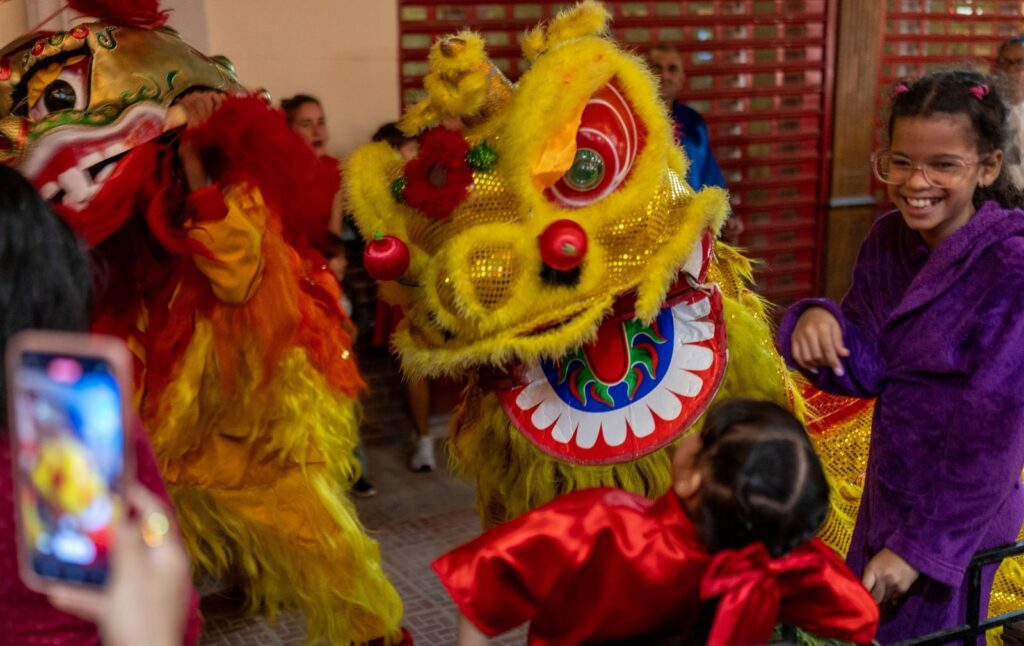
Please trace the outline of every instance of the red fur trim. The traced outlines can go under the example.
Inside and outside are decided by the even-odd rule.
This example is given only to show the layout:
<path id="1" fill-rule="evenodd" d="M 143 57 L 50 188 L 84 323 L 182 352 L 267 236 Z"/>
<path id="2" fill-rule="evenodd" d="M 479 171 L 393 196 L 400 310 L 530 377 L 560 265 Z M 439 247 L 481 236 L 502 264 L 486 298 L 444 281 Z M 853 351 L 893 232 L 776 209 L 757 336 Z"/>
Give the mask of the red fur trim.
<path id="1" fill-rule="evenodd" d="M 217 111 L 202 125 L 184 131 L 182 137 L 187 138 L 203 152 L 211 177 L 222 186 L 244 182 L 257 186 L 269 208 L 281 216 L 284 240 L 299 248 L 309 245 L 319 246 L 326 232 L 338 179 L 336 175 L 328 172 L 309 147 L 287 124 L 283 112 L 269 109 L 261 99 L 252 97 L 229 97 Z"/>
<path id="2" fill-rule="evenodd" d="M 465 157 L 469 150 L 467 142 L 459 132 L 442 127 L 435 127 L 421 137 L 419 155 L 406 163 L 404 170 L 406 181 L 404 192 L 404 202 L 429 217 L 440 219 L 447 218 L 451 213 L 466 197 L 468 189 L 473 180 L 471 170 L 465 161 Z"/>
<path id="3" fill-rule="evenodd" d="M 68 0 L 68 6 L 75 11 L 87 16 L 92 16 L 109 23 L 132 27 L 153 29 L 161 27 L 167 22 L 169 12 L 161 10 L 159 0 Z"/>
<path id="4" fill-rule="evenodd" d="M 175 167 L 177 163 L 173 149 L 152 140 L 134 149 L 121 161 L 100 192 L 85 209 L 78 211 L 56 204 L 53 208 L 72 228 L 78 236 L 93 246 L 99 245 L 125 226 L 133 216 L 143 214 L 154 236 L 165 249 L 181 254 L 195 254 L 210 257 L 210 253 L 203 245 L 188 238 L 181 229 L 181 222 L 173 223 L 170 214 L 182 213 L 184 206 L 184 187 L 176 176 Z"/>

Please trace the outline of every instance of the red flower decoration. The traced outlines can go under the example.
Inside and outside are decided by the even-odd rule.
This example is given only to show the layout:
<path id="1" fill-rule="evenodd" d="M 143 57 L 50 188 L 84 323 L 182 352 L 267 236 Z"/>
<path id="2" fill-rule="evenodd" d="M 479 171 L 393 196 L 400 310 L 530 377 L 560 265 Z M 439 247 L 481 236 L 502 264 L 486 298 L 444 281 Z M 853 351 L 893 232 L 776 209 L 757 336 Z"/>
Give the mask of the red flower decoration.
<path id="1" fill-rule="evenodd" d="M 404 191 L 404 200 L 406 204 L 418 210 L 428 217 L 439 219 L 447 218 L 451 213 L 466 197 L 468 189 L 472 182 L 472 172 L 465 159 L 469 149 L 468 144 L 459 132 L 441 127 L 437 127 L 427 132 L 420 140 L 420 148 L 417 157 L 407 162 L 403 170 L 407 181 Z"/>

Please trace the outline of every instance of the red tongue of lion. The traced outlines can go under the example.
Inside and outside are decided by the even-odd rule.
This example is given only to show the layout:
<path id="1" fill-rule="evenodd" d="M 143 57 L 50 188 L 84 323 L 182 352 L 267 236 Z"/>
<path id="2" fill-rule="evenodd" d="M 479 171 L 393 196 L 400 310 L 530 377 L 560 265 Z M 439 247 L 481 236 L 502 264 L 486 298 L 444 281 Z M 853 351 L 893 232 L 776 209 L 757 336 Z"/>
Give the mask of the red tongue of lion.
<path id="1" fill-rule="evenodd" d="M 613 315 L 602 323 L 594 340 L 584 345 L 583 350 L 590 367 L 597 379 L 606 384 L 617 384 L 627 376 L 630 365 L 629 358 L 629 343 L 624 327 L 624 319 Z"/>
<path id="2" fill-rule="evenodd" d="M 625 329 L 625 322 L 632 318 L 635 305 L 635 293 L 631 292 L 620 297 L 614 304 L 612 314 L 604 320 L 598 330 L 596 338 L 583 346 L 583 352 L 595 376 L 602 382 L 609 385 L 614 385 L 625 379 L 631 366 L 629 342 Z M 690 290 L 690 284 L 686 274 L 681 272 L 669 290 L 664 305 L 671 305 L 678 301 L 681 294 Z M 700 243 L 702 262 L 699 274 L 699 280 L 704 280 L 710 262 L 713 240 L 708 233 L 704 235 Z"/>

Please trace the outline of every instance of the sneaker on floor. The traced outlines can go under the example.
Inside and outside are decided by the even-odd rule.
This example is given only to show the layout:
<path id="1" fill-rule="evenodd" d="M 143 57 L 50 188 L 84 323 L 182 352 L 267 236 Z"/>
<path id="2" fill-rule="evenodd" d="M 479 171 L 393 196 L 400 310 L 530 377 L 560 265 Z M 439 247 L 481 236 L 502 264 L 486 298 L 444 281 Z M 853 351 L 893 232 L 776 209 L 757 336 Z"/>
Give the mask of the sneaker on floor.
<path id="1" fill-rule="evenodd" d="M 434 443 L 433 438 L 428 436 L 424 437 L 417 437 L 416 442 L 415 450 L 410 460 L 410 467 L 413 471 L 422 472 L 430 472 L 436 470 L 436 463 L 434 453 Z"/>
<path id="2" fill-rule="evenodd" d="M 361 476 L 354 484 L 352 488 L 352 493 L 355 497 L 364 498 L 374 497 L 378 493 L 375 487 L 364 477 Z"/>

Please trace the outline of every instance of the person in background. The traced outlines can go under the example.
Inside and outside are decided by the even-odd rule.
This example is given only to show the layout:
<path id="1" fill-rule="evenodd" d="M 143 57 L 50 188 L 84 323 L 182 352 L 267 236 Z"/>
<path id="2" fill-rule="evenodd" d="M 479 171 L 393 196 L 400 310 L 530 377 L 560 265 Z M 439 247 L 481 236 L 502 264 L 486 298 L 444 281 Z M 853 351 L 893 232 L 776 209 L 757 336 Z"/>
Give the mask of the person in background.
<path id="1" fill-rule="evenodd" d="M 324 111 L 318 98 L 306 94 L 297 94 L 281 101 L 281 108 L 285 115 L 288 124 L 313 150 L 321 164 L 321 171 L 324 176 L 323 180 L 334 188 L 335 198 L 327 228 L 331 232 L 340 235 L 343 227 L 343 218 L 341 182 L 342 181 L 340 161 L 327 153 L 327 144 L 329 140 L 329 132 Z"/>
<path id="2" fill-rule="evenodd" d="M 434 441 L 429 432 L 430 394 L 430 381 L 410 378 L 403 383 L 408 409 L 415 433 L 415 445 L 409 464 L 411 470 L 419 472 L 429 472 L 436 469 L 436 460 L 434 452 Z M 387 142 L 405 162 L 413 158 L 418 154 L 419 146 L 417 139 L 405 136 L 393 121 L 382 125 L 372 136 L 372 142 Z M 403 315 L 400 308 L 378 299 L 373 342 L 375 346 L 388 346 L 392 334 Z"/>
<path id="3" fill-rule="evenodd" d="M 419 142 L 416 138 L 406 136 L 399 128 L 397 122 L 389 122 L 381 126 L 374 134 L 370 140 L 377 142 L 383 141 L 387 143 L 406 161 L 416 157 L 419 151 Z"/>
<path id="4" fill-rule="evenodd" d="M 347 265 L 344 241 L 340 239 L 342 225 L 341 192 L 341 172 L 339 160 L 327 154 L 326 146 L 329 140 L 329 133 L 324 112 L 318 98 L 305 94 L 299 94 L 281 101 L 281 108 L 284 112 L 289 126 L 300 135 L 317 155 L 323 166 L 323 172 L 330 175 L 335 191 L 335 203 L 328 226 L 327 243 L 322 251 L 332 274 L 337 281 L 340 294 L 340 305 L 346 316 L 351 317 L 353 312 L 352 304 L 342 287 Z M 361 475 L 353 485 L 352 494 L 358 497 L 370 497 L 376 495 L 377 490 L 368 479 L 368 465 L 361 441 L 356 450 L 362 469 Z M 357 333 L 349 318 L 341 322 L 354 341 Z"/>
<path id="5" fill-rule="evenodd" d="M 696 192 L 705 186 L 727 188 L 724 176 L 712 151 L 706 123 L 698 112 L 677 99 L 684 86 L 685 74 L 681 53 L 669 44 L 656 44 L 648 52 L 647 61 L 659 81 L 659 92 L 673 119 L 677 142 L 684 150 L 689 163 L 686 181 Z M 722 238 L 731 244 L 736 244 L 744 226 L 738 216 L 731 214 L 722 232 Z"/>
<path id="6" fill-rule="evenodd" d="M 326 146 L 329 139 L 329 133 L 324 112 L 320 102 L 317 98 L 304 94 L 298 94 L 292 97 L 282 100 L 281 107 L 285 113 L 289 126 L 299 134 L 310 146 L 319 158 L 328 157 L 337 167 L 337 159 L 328 155 Z"/>
<path id="7" fill-rule="evenodd" d="M 1009 108 L 1008 119 L 1009 136 L 1004 158 L 1004 167 L 1012 183 L 1019 189 L 1024 189 L 1024 36 L 1018 36 L 1005 40 L 999 47 L 993 71 L 1002 83 L 1002 89 Z"/>

